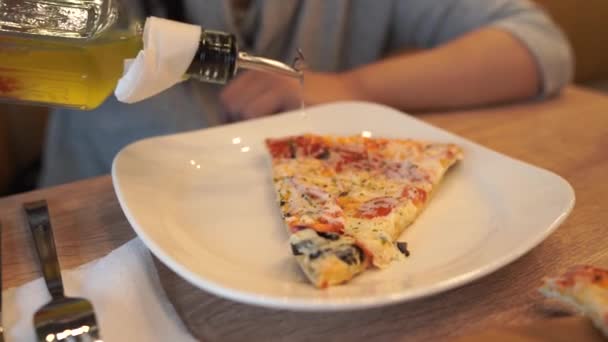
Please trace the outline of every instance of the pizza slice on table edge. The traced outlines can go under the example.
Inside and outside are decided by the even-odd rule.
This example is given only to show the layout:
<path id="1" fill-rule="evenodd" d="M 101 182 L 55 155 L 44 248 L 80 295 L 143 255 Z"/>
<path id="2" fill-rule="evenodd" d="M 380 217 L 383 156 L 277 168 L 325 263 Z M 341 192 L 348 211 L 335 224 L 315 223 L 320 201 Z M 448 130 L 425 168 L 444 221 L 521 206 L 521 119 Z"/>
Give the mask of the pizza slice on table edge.
<path id="1" fill-rule="evenodd" d="M 608 338 L 608 270 L 588 265 L 578 265 L 571 268 L 562 275 L 555 277 L 547 277 L 543 279 L 543 284 L 538 290 L 546 297 L 553 299 L 570 307 L 590 318 L 596 327 Z"/>

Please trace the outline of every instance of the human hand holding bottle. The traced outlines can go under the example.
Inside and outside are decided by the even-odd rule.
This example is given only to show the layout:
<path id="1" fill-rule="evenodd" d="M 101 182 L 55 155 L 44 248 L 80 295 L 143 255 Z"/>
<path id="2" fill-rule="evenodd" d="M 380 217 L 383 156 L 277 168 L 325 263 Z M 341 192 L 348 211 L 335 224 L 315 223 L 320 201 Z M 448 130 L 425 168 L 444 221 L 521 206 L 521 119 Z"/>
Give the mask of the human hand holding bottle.
<path id="1" fill-rule="evenodd" d="M 302 104 L 309 105 L 314 105 L 344 100 L 353 100 L 362 99 L 361 95 L 357 93 L 356 88 L 350 83 L 346 74 L 336 73 L 330 73 L 304 72 L 304 83 L 302 87 L 299 80 L 278 75 L 254 71 L 249 71 L 240 75 L 229 83 L 223 90 L 220 96 L 221 101 L 227 116 L 226 121 L 232 121 L 246 119 L 250 119 L 299 108 Z"/>

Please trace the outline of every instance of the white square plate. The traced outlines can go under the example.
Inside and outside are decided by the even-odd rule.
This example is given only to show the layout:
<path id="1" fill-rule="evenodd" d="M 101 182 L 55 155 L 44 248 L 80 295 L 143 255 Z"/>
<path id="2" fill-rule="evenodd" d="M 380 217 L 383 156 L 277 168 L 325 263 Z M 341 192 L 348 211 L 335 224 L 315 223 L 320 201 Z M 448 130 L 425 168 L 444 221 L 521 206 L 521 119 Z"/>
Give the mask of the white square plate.
<path id="1" fill-rule="evenodd" d="M 389 108 L 373 104 L 348 102 L 321 106 L 247 122 L 187 133 L 142 140 L 123 149 L 114 160 L 112 173 L 115 190 L 123 210 L 138 235 L 155 255 L 169 267 L 196 286 L 220 296 L 251 304 L 295 310 L 341 310 L 372 307 L 428 296 L 471 282 L 513 261 L 540 243 L 566 218 L 574 205 L 574 192 L 570 185 L 557 175 L 502 155 Z M 374 136 L 392 138 L 410 138 L 459 144 L 465 151 L 465 159 L 446 175 L 425 211 L 399 240 L 408 242 L 412 255 L 404 261 L 395 263 L 386 270 L 369 270 L 346 285 L 319 290 L 311 286 L 300 272 L 290 252 L 271 180 L 270 159 L 265 149 L 264 138 L 306 133 L 350 135 L 368 132 Z"/>

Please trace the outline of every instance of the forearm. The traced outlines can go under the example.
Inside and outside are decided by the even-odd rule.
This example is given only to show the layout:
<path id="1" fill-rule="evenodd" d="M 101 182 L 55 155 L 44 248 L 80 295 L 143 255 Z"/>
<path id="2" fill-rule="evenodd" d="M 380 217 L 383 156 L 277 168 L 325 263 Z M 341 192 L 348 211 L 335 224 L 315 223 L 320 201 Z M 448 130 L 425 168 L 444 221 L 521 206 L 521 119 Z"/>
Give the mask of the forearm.
<path id="1" fill-rule="evenodd" d="M 524 45 L 509 33 L 500 29 L 488 28 L 470 33 L 437 48 L 413 54 L 406 54 L 398 56 L 350 71 L 343 75 L 354 88 L 360 98 L 411 111 L 432 110 L 476 106 L 528 98 L 532 97 L 539 93 L 541 80 L 540 73 L 533 57 Z"/>

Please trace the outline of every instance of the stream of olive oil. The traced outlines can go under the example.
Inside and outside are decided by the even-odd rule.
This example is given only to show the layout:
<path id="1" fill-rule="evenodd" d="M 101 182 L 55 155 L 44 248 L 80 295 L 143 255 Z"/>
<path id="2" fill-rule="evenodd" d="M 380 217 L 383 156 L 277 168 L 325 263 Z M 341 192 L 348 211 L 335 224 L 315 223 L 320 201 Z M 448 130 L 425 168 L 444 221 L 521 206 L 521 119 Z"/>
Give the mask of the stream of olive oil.
<path id="1" fill-rule="evenodd" d="M 300 83 L 300 110 L 304 113 L 305 113 L 306 105 L 304 97 L 305 85 L 304 82 L 304 74 L 302 74 L 299 81 Z"/>
<path id="2" fill-rule="evenodd" d="M 294 60 L 292 64 L 293 68 L 299 72 L 300 72 L 300 76 L 299 80 L 300 86 L 300 110 L 304 116 L 306 114 L 305 91 L 305 84 L 304 73 L 303 71 L 307 68 L 304 56 L 300 48 L 297 51 L 297 55 Z"/>
<path id="3" fill-rule="evenodd" d="M 0 41 L 0 98 L 17 101 L 21 100 L 40 104 L 65 106 L 88 110 L 98 107 L 112 92 L 123 73 L 124 59 L 135 57 L 141 46 L 141 37 L 131 32 L 112 31 L 104 34 L 90 41 L 50 40 L 42 42 L 20 37 L 2 37 Z"/>

